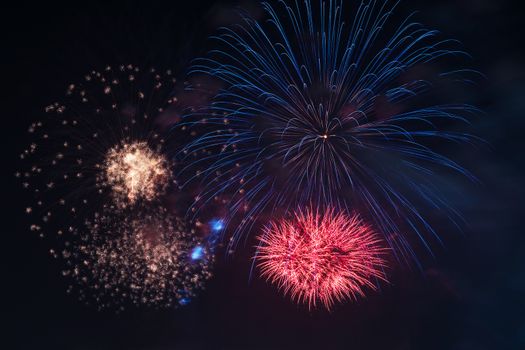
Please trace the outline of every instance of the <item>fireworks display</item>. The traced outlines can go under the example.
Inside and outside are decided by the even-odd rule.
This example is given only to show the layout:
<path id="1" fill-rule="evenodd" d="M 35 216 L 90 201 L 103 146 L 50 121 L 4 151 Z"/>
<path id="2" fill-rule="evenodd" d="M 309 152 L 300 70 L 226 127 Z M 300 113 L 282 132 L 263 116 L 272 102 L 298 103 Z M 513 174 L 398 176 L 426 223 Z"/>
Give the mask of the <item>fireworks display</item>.
<path id="1" fill-rule="evenodd" d="M 263 276 L 275 284 L 285 293 L 298 302 L 305 303 L 311 308 L 319 303 L 329 309 L 337 302 L 347 298 L 353 299 L 364 295 L 364 288 L 375 289 L 377 280 L 385 280 L 383 269 L 385 262 L 382 256 L 385 252 L 380 240 L 370 227 L 363 222 L 357 215 L 350 216 L 327 209 L 323 214 L 311 210 L 296 212 L 293 219 L 272 222 L 259 239 L 261 244 L 256 257 Z"/>
<path id="2" fill-rule="evenodd" d="M 32 124 L 29 129 L 33 142 L 20 156 L 27 168 L 17 174 L 34 203 L 25 210 L 32 220 L 31 229 L 54 243 L 50 253 L 65 262 L 63 274 L 73 282 L 68 289 L 82 300 L 99 308 L 113 307 L 121 311 L 127 304 L 165 306 L 188 303 L 211 275 L 209 267 L 214 258 L 202 238 L 181 218 L 174 216 L 165 204 L 168 190 L 175 185 L 169 153 L 159 131 L 158 119 L 166 116 L 176 101 L 172 96 L 175 80 L 169 71 L 161 73 L 153 69 L 143 71 L 132 65 L 113 68 L 108 66 L 102 71 L 93 71 L 85 76 L 83 82 L 68 87 L 64 101 L 55 103 L 46 108 L 46 118 Z"/>
<path id="3" fill-rule="evenodd" d="M 524 0 L 278 0 L 96 1 L 6 2 L 4 8 L 2 93 L 4 168 L 3 273 L 4 349 L 246 350 L 525 349 L 525 234 L 525 158 L 520 151 L 525 148 L 525 46 L 522 39 Z"/>
<path id="4" fill-rule="evenodd" d="M 179 85 L 170 71 L 144 70 L 130 64 L 88 72 L 80 82 L 68 85 L 64 99 L 45 107 L 45 117 L 29 126 L 31 142 L 20 156 L 24 167 L 16 173 L 31 200 L 25 210 L 30 220 L 30 229 L 52 241 L 51 255 L 64 263 L 63 276 L 72 282 L 67 290 L 97 308 L 125 309 L 128 305 L 162 307 L 184 305 L 194 298 L 210 277 L 215 250 L 227 240 L 226 254 L 233 254 L 243 240 L 258 239 L 254 262 L 263 277 L 299 304 L 331 310 L 336 303 L 360 298 L 386 281 L 390 263 L 420 264 L 418 247 L 430 251 L 442 240 L 432 225 L 439 220 L 460 228 L 461 215 L 447 202 L 443 184 L 456 177 L 474 179 L 473 175 L 446 155 L 448 146 L 472 142 L 476 138 L 461 130 L 478 111 L 475 107 L 459 102 L 449 103 L 450 94 L 439 94 L 451 84 L 469 83 L 478 72 L 462 67 L 467 56 L 456 41 L 446 39 L 409 18 L 398 24 L 389 21 L 397 1 L 364 1 L 345 8 L 342 0 L 308 0 L 291 2 L 262 3 L 262 12 L 255 17 L 243 12 L 239 25 L 221 28 L 207 57 L 193 60 L 186 81 Z"/>
<path id="5" fill-rule="evenodd" d="M 395 4 L 387 2 L 366 1 L 346 7 L 340 0 L 322 1 L 280 2 L 276 6 L 263 2 L 266 18 L 258 19 L 245 14 L 241 25 L 223 29 L 215 38 L 216 46 L 207 57 L 196 61 L 191 71 L 194 76 L 206 76 L 221 82 L 225 87 L 215 97 L 211 106 L 186 116 L 186 123 L 201 131 L 200 136 L 186 146 L 183 156 L 191 165 L 187 169 L 198 169 L 189 181 L 200 182 L 202 189 L 195 202 L 196 211 L 204 208 L 217 197 L 226 197 L 230 217 L 235 218 L 233 247 L 243 233 L 250 232 L 258 219 L 306 206 L 313 202 L 321 208 L 329 206 L 347 211 L 357 211 L 381 233 L 399 260 L 409 263 L 417 261 L 414 244 L 431 251 L 431 244 L 441 243 L 423 210 L 439 211 L 453 225 L 462 220 L 439 189 L 443 174 L 473 177 L 457 163 L 438 152 L 435 146 L 468 142 L 473 138 L 456 128 L 477 111 L 474 107 L 464 104 L 441 103 L 437 86 L 467 80 L 473 71 L 461 68 L 461 57 L 467 57 L 455 40 L 440 39 L 438 32 L 408 19 L 397 26 L 388 22 Z"/>

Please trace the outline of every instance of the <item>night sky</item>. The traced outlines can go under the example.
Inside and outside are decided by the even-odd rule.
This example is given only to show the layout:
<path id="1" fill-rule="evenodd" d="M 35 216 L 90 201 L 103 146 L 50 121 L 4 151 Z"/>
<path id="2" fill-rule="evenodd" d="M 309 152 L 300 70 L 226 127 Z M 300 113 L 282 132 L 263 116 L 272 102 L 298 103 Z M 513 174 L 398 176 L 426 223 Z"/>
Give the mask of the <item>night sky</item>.
<path id="1" fill-rule="evenodd" d="M 487 114 L 473 120 L 472 132 L 486 140 L 486 145 L 455 149 L 455 157 L 480 179 L 480 184 L 468 184 L 451 190 L 453 203 L 462 210 L 467 224 L 463 233 L 441 231 L 446 247 L 435 249 L 435 259 L 423 259 L 423 270 L 400 268 L 393 271 L 388 285 L 358 302 L 338 305 L 333 311 L 313 310 L 292 303 L 264 281 L 256 277 L 249 279 L 251 246 L 242 249 L 233 257 L 218 256 L 213 278 L 199 298 L 184 308 L 163 310 L 133 309 L 118 315 L 110 311 L 95 311 L 65 293 L 66 283 L 60 276 L 60 264 L 49 256 L 47 243 L 29 231 L 24 212 L 25 204 L 20 185 L 13 175 L 19 166 L 18 154 L 29 141 L 26 131 L 29 123 L 41 116 L 43 107 L 62 96 L 66 86 L 93 68 L 122 63 L 169 68 L 182 78 L 191 59 L 204 53 L 209 44 L 206 39 L 219 26 L 234 21 L 231 11 L 236 2 L 192 0 L 160 3 L 140 2 L 63 4 L 43 3 L 36 5 L 21 3 L 4 4 L 2 12 L 2 106 L 4 166 L 3 221 L 6 225 L 2 231 L 3 303 L 0 347 L 7 349 L 113 349 L 140 350 L 189 349 L 409 349 L 442 350 L 525 349 L 525 236 L 523 232 L 525 187 L 525 137 L 525 55 L 523 21 L 524 7 L 516 0 L 487 0 L 403 1 L 396 12 L 396 18 L 402 18 L 415 10 L 419 11 L 416 18 L 428 26 L 438 28 L 447 36 L 459 39 L 472 57 L 472 66 L 488 77 L 470 92 L 470 100 Z M 253 3 L 245 2 L 243 6 L 253 7 Z"/>

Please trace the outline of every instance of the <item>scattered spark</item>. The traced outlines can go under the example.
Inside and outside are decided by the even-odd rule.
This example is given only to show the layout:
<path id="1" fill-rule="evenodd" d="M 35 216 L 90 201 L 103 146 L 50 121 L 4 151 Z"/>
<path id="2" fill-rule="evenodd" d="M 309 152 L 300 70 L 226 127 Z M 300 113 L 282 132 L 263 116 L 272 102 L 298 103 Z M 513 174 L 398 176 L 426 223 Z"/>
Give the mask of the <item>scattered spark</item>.
<path id="1" fill-rule="evenodd" d="M 191 259 L 194 260 L 199 260 L 203 258 L 204 254 L 204 248 L 201 246 L 197 246 L 192 250 L 191 255 Z"/>
<path id="2" fill-rule="evenodd" d="M 209 223 L 211 230 L 216 233 L 221 231 L 224 229 L 225 225 L 224 220 L 222 219 L 212 219 Z"/>
<path id="3" fill-rule="evenodd" d="M 115 217 L 114 215 L 102 215 L 86 223 L 87 232 L 79 232 L 80 239 L 62 254 L 69 268 L 64 270 L 63 274 L 72 278 L 77 282 L 71 285 L 70 290 L 77 289 L 80 299 L 88 303 L 93 302 L 100 308 L 113 307 L 123 308 L 127 303 L 165 307 L 180 304 L 182 300 L 196 295 L 211 275 L 209 268 L 213 258 L 180 218 L 171 217 L 166 210 L 159 209 L 151 214 L 135 213 L 130 216 Z"/>

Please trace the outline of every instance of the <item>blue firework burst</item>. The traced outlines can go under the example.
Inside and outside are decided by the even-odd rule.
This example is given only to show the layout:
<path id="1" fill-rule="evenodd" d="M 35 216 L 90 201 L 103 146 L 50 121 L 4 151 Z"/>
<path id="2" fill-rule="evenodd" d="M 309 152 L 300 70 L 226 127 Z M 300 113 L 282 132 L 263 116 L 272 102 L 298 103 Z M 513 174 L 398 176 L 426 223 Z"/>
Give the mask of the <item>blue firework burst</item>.
<path id="1" fill-rule="evenodd" d="M 191 125 L 201 132 L 182 152 L 188 164 L 184 171 L 199 169 L 191 179 L 200 181 L 201 189 L 194 206 L 198 211 L 219 196 L 227 197 L 226 207 L 231 218 L 242 218 L 235 224 L 234 243 L 262 216 L 281 215 L 298 206 L 311 205 L 358 209 L 367 216 L 384 235 L 396 255 L 405 259 L 415 257 L 411 242 L 418 241 L 430 250 L 430 237 L 439 241 L 439 237 L 423 214 L 423 207 L 441 211 L 453 224 L 461 218 L 447 203 L 438 183 L 444 168 L 472 178 L 461 166 L 435 149 L 436 142 L 466 143 L 474 138 L 456 129 L 458 123 L 466 123 L 477 108 L 464 104 L 442 104 L 436 90 L 441 81 L 458 80 L 469 83 L 469 75 L 476 72 L 466 69 L 447 69 L 450 60 L 468 56 L 456 41 L 440 39 L 439 33 L 412 21 L 412 15 L 395 27 L 388 27 L 394 4 L 382 1 L 354 2 L 346 12 L 340 0 L 306 1 L 262 3 L 267 17 L 262 21 L 243 13 L 242 23 L 222 30 L 214 39 L 217 47 L 207 57 L 196 61 L 191 70 L 192 75 L 203 74 L 216 78 L 225 85 L 209 107 L 186 116 L 183 125 Z"/>

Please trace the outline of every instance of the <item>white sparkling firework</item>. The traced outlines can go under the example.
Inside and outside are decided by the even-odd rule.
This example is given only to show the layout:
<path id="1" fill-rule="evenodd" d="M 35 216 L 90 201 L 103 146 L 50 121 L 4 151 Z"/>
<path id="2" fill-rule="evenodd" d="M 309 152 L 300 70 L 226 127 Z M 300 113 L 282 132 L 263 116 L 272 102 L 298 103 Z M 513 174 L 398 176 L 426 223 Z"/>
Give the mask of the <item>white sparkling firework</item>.
<path id="1" fill-rule="evenodd" d="M 176 180 L 171 177 L 171 165 L 155 121 L 170 114 L 177 99 L 171 96 L 175 83 L 170 71 L 160 73 L 153 69 L 143 71 L 132 65 L 115 67 L 107 67 L 102 71 L 93 71 L 86 75 L 81 83 L 69 85 L 62 101 L 46 106 L 43 120 L 32 123 L 29 128 L 32 141 L 19 157 L 23 160 L 23 170 L 15 174 L 22 180 L 23 187 L 31 194 L 32 202 L 25 210 L 31 218 L 31 229 L 43 236 L 54 232 L 63 233 L 71 230 L 104 207 L 119 210 L 138 204 L 147 204 L 160 198 Z"/>
<path id="2" fill-rule="evenodd" d="M 163 139 L 158 131 L 159 121 L 175 117 L 174 110 L 177 100 L 172 94 L 176 82 L 170 71 L 158 72 L 153 69 L 143 71 L 132 65 L 107 67 L 102 71 L 92 71 L 78 84 L 70 84 L 63 101 L 54 103 L 45 108 L 45 118 L 30 125 L 29 132 L 33 141 L 20 156 L 23 161 L 23 169 L 16 174 L 31 198 L 31 204 L 24 209 L 30 220 L 30 229 L 52 241 L 51 256 L 65 260 L 64 275 L 72 279 L 71 291 L 77 290 L 81 299 L 100 308 L 112 305 L 120 309 L 128 304 L 164 306 L 187 303 L 203 285 L 210 275 L 208 265 L 212 258 L 207 248 L 179 218 L 173 217 L 163 204 L 169 189 L 177 183 L 172 176 L 172 164 Z"/>
<path id="3" fill-rule="evenodd" d="M 151 149 L 146 142 L 133 142 L 115 146 L 108 151 L 102 165 L 102 174 L 98 179 L 99 185 L 109 187 L 115 201 L 119 206 L 124 207 L 135 204 L 138 200 L 142 199 L 148 201 L 158 198 L 165 190 L 168 185 L 170 178 L 170 173 L 169 164 L 164 157 Z"/>

